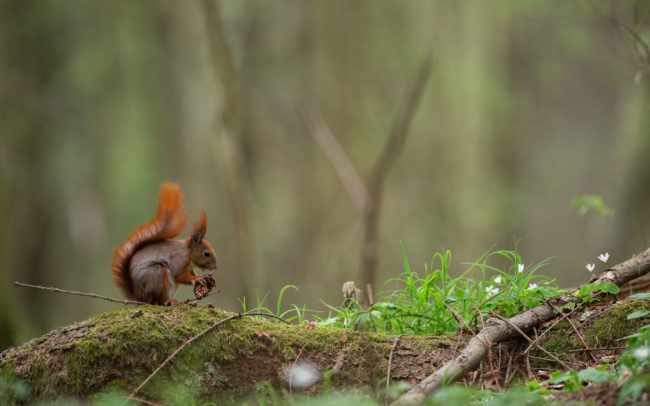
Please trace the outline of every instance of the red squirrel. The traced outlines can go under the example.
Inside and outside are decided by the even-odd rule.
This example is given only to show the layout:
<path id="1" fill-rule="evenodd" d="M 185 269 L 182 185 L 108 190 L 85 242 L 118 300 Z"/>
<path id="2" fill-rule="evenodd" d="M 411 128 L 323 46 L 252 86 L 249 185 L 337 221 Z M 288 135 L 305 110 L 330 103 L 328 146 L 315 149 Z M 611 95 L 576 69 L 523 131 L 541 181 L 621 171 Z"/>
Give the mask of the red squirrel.
<path id="1" fill-rule="evenodd" d="M 167 183 L 161 183 L 157 213 L 150 221 L 135 228 L 128 236 L 125 242 L 114 250 L 112 267 L 113 281 L 127 299 L 135 300 L 152 304 L 166 304 L 177 303 L 173 298 L 177 283 L 193 285 L 197 298 L 204 297 L 215 284 L 212 274 L 197 276 L 192 269 L 195 266 L 204 270 L 211 270 L 217 267 L 216 256 L 211 244 L 204 238 L 207 225 L 205 213 L 201 213 L 188 238 L 179 240 L 170 240 L 181 234 L 189 218 L 186 214 L 181 191 L 178 185 Z"/>

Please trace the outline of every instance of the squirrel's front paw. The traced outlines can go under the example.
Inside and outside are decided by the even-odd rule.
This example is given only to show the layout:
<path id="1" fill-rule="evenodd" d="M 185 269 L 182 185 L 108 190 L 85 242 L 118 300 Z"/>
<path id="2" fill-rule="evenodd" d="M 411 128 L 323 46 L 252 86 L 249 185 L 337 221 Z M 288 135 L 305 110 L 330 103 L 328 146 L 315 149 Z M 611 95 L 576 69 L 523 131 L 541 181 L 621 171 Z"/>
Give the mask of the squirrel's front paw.
<path id="1" fill-rule="evenodd" d="M 216 282 L 212 274 L 212 273 L 201 276 L 202 278 L 194 282 L 194 293 L 197 299 L 200 299 L 204 297 L 216 286 Z"/>

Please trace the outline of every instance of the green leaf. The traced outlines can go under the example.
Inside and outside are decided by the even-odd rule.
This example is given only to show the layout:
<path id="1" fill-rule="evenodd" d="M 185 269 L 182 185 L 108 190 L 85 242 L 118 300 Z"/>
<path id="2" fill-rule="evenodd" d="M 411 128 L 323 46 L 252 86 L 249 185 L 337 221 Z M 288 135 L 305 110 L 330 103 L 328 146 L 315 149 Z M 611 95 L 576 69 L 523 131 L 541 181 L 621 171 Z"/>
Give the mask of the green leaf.
<path id="1" fill-rule="evenodd" d="M 577 295 L 579 298 L 583 298 L 589 295 L 593 290 L 593 286 L 591 283 L 580 288 L 577 294 Z"/>
<path id="2" fill-rule="evenodd" d="M 603 382 L 608 380 L 610 376 L 610 372 L 592 368 L 588 368 L 578 372 L 578 378 L 582 381 L 589 381 L 594 383 L 598 383 Z"/>
<path id="3" fill-rule="evenodd" d="M 526 388 L 527 390 L 532 391 L 536 390 L 539 388 L 539 384 L 536 380 L 532 380 L 527 383 Z"/>
<path id="4" fill-rule="evenodd" d="M 601 291 L 610 293 L 611 294 L 616 294 L 620 292 L 620 288 L 616 285 L 612 283 L 608 282 L 604 282 L 606 283 L 601 283 L 600 287 Z"/>
<path id="5" fill-rule="evenodd" d="M 629 314 L 627 317 L 628 320 L 631 320 L 640 318 L 645 317 L 649 314 L 650 314 L 650 311 L 646 310 L 638 310 Z"/>

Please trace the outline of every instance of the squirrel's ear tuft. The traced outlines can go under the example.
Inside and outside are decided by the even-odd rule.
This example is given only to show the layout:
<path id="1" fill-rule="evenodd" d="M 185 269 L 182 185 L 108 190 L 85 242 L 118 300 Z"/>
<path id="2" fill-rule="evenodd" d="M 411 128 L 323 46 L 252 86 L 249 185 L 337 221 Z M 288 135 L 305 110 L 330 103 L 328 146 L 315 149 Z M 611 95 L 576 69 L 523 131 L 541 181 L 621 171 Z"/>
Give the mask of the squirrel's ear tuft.
<path id="1" fill-rule="evenodd" d="M 201 211 L 199 218 L 195 223 L 192 231 L 191 238 L 192 244 L 200 244 L 205 235 L 207 227 L 207 219 L 205 213 Z"/>

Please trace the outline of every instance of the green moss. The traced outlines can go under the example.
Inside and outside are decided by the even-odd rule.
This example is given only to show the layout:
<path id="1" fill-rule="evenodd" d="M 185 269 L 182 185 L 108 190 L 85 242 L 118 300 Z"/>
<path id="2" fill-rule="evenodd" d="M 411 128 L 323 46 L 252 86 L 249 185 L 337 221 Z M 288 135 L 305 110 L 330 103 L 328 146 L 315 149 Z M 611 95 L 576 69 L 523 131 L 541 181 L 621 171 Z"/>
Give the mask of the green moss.
<path id="1" fill-rule="evenodd" d="M 554 354 L 557 354 L 561 360 L 567 360 L 564 355 L 567 351 L 584 347 L 578 338 L 570 338 L 567 334 L 572 328 L 568 321 L 564 320 L 557 323 L 551 333 L 549 334 L 547 339 L 543 341 L 543 347 L 548 351 Z M 544 354 L 541 351 L 537 354 Z M 543 357 L 547 355 L 539 355 Z"/>
<path id="2" fill-rule="evenodd" d="M 36 394 L 56 394 L 57 388 L 64 383 L 60 375 L 51 373 L 53 372 L 50 367 L 52 358 L 51 356 L 43 352 L 39 352 L 32 357 L 32 363 L 26 378 L 32 387 L 33 392 Z"/>
<path id="3" fill-rule="evenodd" d="M 170 337 L 181 337 L 188 339 L 215 322 L 214 314 L 199 309 L 163 308 L 155 306 L 142 306 L 143 314 L 137 317 L 131 317 L 134 313 L 133 309 L 127 309 L 98 316 L 89 321 L 97 325 L 84 339 L 77 342 L 66 359 L 70 389 L 73 394 L 88 392 L 87 383 L 119 379 L 129 381 L 139 377 L 138 371 L 152 370 L 158 365 L 171 353 L 183 343 Z M 183 351 L 183 359 L 197 358 L 195 354 L 207 352 L 205 347 L 200 341 Z M 97 366 L 105 364 L 114 365 L 114 360 L 118 360 L 117 371 L 106 371 Z"/>
<path id="4" fill-rule="evenodd" d="M 604 316 L 597 319 L 592 326 L 584 331 L 585 338 L 590 345 L 594 346 L 596 345 L 601 346 L 618 345 L 617 340 L 637 332 L 640 327 L 648 323 L 647 319 L 640 318 L 638 319 L 628 320 L 627 316 L 631 313 L 638 310 L 650 310 L 650 302 L 642 301 L 635 301 L 622 304 L 613 308 Z"/>
<path id="5" fill-rule="evenodd" d="M 627 315 L 637 310 L 645 309 L 650 311 L 650 302 L 642 301 L 621 302 L 612 307 L 606 314 L 597 316 L 593 322 L 587 322 L 587 326 L 582 326 L 580 320 L 581 312 L 572 317 L 572 322 L 579 330 L 590 347 L 615 347 L 623 345 L 619 340 L 638 331 L 640 327 L 648 323 L 646 319 L 627 320 Z M 563 320 L 555 325 L 542 344 L 545 349 L 564 361 L 568 360 L 566 355 L 573 350 L 585 349 L 585 347 L 567 320 Z M 572 356 L 587 361 L 591 360 L 587 352 L 572 352 Z M 536 355 L 540 357 L 548 357 L 543 352 L 537 351 Z M 542 363 L 537 365 L 548 366 L 549 363 Z"/>

